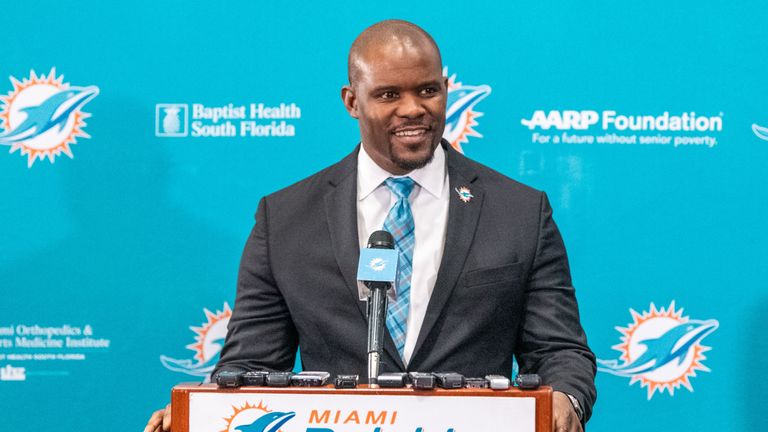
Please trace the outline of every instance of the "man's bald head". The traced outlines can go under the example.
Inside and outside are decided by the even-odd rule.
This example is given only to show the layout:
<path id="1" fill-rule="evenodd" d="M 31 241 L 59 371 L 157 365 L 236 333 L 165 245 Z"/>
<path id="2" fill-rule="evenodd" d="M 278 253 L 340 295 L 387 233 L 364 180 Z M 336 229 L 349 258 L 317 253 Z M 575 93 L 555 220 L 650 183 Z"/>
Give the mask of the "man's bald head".
<path id="1" fill-rule="evenodd" d="M 401 20 L 385 20 L 370 26 L 357 37 L 350 48 L 348 59 L 348 77 L 350 85 L 354 87 L 365 68 L 366 56 L 375 49 L 391 45 L 414 48 L 418 47 L 434 49 L 440 64 L 442 65 L 439 48 L 432 37 L 424 30 L 415 24 Z"/>
<path id="2" fill-rule="evenodd" d="M 442 74 L 442 63 L 439 51 L 433 39 L 422 29 L 412 23 L 396 20 L 388 20 L 373 25 L 360 34 L 351 47 L 349 55 L 349 74 L 350 84 L 343 86 L 341 93 L 344 104 L 351 117 L 357 119 L 363 148 L 378 166 L 392 174 L 403 175 L 428 164 L 440 142 L 445 126 L 448 81 Z"/>

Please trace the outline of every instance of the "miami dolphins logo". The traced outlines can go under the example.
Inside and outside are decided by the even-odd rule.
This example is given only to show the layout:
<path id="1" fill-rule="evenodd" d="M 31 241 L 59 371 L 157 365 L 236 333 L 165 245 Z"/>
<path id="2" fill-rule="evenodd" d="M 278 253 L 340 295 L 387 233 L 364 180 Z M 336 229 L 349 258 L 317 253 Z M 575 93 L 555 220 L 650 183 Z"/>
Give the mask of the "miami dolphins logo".
<path id="1" fill-rule="evenodd" d="M 232 406 L 234 413 L 223 420 L 227 421 L 226 427 L 219 432 L 279 432 L 281 427 L 295 416 L 295 412 L 283 412 L 271 411 L 261 402 L 257 405 L 253 405 L 248 402 L 242 407 Z"/>
<path id="2" fill-rule="evenodd" d="M 63 153 L 73 159 L 70 145 L 75 144 L 78 137 L 91 138 L 81 129 L 86 126 L 85 120 L 91 115 L 81 110 L 83 106 L 100 93 L 96 86 L 75 87 L 63 82 L 63 75 L 57 76 L 53 67 L 48 75 L 37 76 L 34 71 L 30 71 L 30 77 L 19 81 L 11 75 L 10 80 L 14 89 L 5 96 L 0 96 L 0 101 L 4 104 L 0 109 L 1 126 L 4 130 L 0 136 L 0 145 L 10 146 L 10 153 L 20 150 L 22 156 L 26 155 L 28 167 L 32 166 L 36 160 L 48 158 L 51 163 L 55 162 L 55 157 Z"/>
<path id="3" fill-rule="evenodd" d="M 457 188 L 455 188 L 460 200 L 465 203 L 469 203 L 474 196 L 475 195 L 472 195 L 470 190 L 466 187 L 461 186 L 463 187 Z"/>
<path id="4" fill-rule="evenodd" d="M 752 124 L 752 129 L 756 136 L 764 140 L 768 141 L 768 128 L 760 126 L 756 124 Z"/>
<path id="5" fill-rule="evenodd" d="M 383 271 L 386 267 L 386 265 L 387 261 L 382 258 L 374 258 L 370 261 L 369 265 L 369 269 L 370 268 L 374 271 L 379 272 Z"/>
<path id="6" fill-rule="evenodd" d="M 473 128 L 478 124 L 476 120 L 484 114 L 480 112 L 474 111 L 475 105 L 488 96 L 491 92 L 491 87 L 487 85 L 469 86 L 456 81 L 456 73 L 449 77 L 448 87 L 446 119 L 446 124 L 443 136 L 458 151 L 463 153 L 462 144 L 469 142 L 469 137 L 483 137 Z M 448 71 L 445 67 L 442 73 L 448 77 Z"/>
<path id="7" fill-rule="evenodd" d="M 221 311 L 212 312 L 204 308 L 204 313 L 207 319 L 200 327 L 189 327 L 196 334 L 195 342 L 185 347 L 195 352 L 193 359 L 175 359 L 164 355 L 160 356 L 161 364 L 170 370 L 200 377 L 208 377 L 213 370 L 219 358 L 227 332 L 227 326 L 232 313 L 226 301 Z"/>
<path id="8" fill-rule="evenodd" d="M 693 388 L 689 379 L 696 376 L 696 371 L 711 371 L 701 363 L 707 358 L 702 354 L 712 348 L 700 344 L 702 340 L 720 326 L 718 320 L 692 320 L 682 315 L 683 309 L 676 310 L 674 300 L 667 309 L 657 310 L 654 304 L 650 304 L 650 311 L 640 314 L 630 308 L 633 321 L 626 327 L 615 327 L 622 334 L 621 343 L 612 347 L 621 353 L 619 360 L 598 360 L 598 370 L 618 376 L 630 378 L 630 385 L 640 381 L 641 387 L 647 387 L 647 396 L 649 401 L 657 390 L 661 395 L 666 389 L 672 397 L 675 390 L 682 386 L 692 392 Z"/>

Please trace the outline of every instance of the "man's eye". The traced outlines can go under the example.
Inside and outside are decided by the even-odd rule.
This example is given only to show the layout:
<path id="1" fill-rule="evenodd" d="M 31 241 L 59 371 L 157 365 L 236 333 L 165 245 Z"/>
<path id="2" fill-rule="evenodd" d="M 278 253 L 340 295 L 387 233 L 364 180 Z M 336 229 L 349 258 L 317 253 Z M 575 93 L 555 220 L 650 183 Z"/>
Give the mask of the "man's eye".
<path id="1" fill-rule="evenodd" d="M 380 96 L 381 99 L 393 99 L 397 97 L 397 93 L 392 91 L 386 91 L 388 92 L 383 92 Z"/>
<path id="2" fill-rule="evenodd" d="M 437 93 L 438 90 L 436 88 L 432 87 L 429 87 L 422 89 L 421 93 L 424 95 L 432 95 L 436 93 Z"/>

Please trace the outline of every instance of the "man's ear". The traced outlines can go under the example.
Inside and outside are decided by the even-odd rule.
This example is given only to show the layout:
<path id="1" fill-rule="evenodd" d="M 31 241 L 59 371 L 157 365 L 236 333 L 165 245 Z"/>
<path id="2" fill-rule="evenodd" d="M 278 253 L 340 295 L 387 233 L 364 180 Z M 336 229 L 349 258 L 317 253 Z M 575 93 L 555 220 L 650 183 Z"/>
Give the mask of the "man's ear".
<path id="1" fill-rule="evenodd" d="M 351 85 L 344 85 L 341 90 L 341 94 L 342 100 L 350 116 L 356 119 L 359 118 L 358 114 L 357 99 L 353 89 Z"/>

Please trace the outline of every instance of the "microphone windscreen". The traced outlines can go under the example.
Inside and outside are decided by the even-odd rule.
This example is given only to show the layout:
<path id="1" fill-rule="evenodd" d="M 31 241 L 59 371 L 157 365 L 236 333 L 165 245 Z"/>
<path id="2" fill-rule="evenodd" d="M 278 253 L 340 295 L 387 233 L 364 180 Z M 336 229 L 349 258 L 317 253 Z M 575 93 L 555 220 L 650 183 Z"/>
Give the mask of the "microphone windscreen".
<path id="1" fill-rule="evenodd" d="M 369 237 L 367 247 L 375 249 L 393 249 L 395 248 L 393 235 L 387 231 L 383 230 L 379 230 L 372 233 Z"/>

